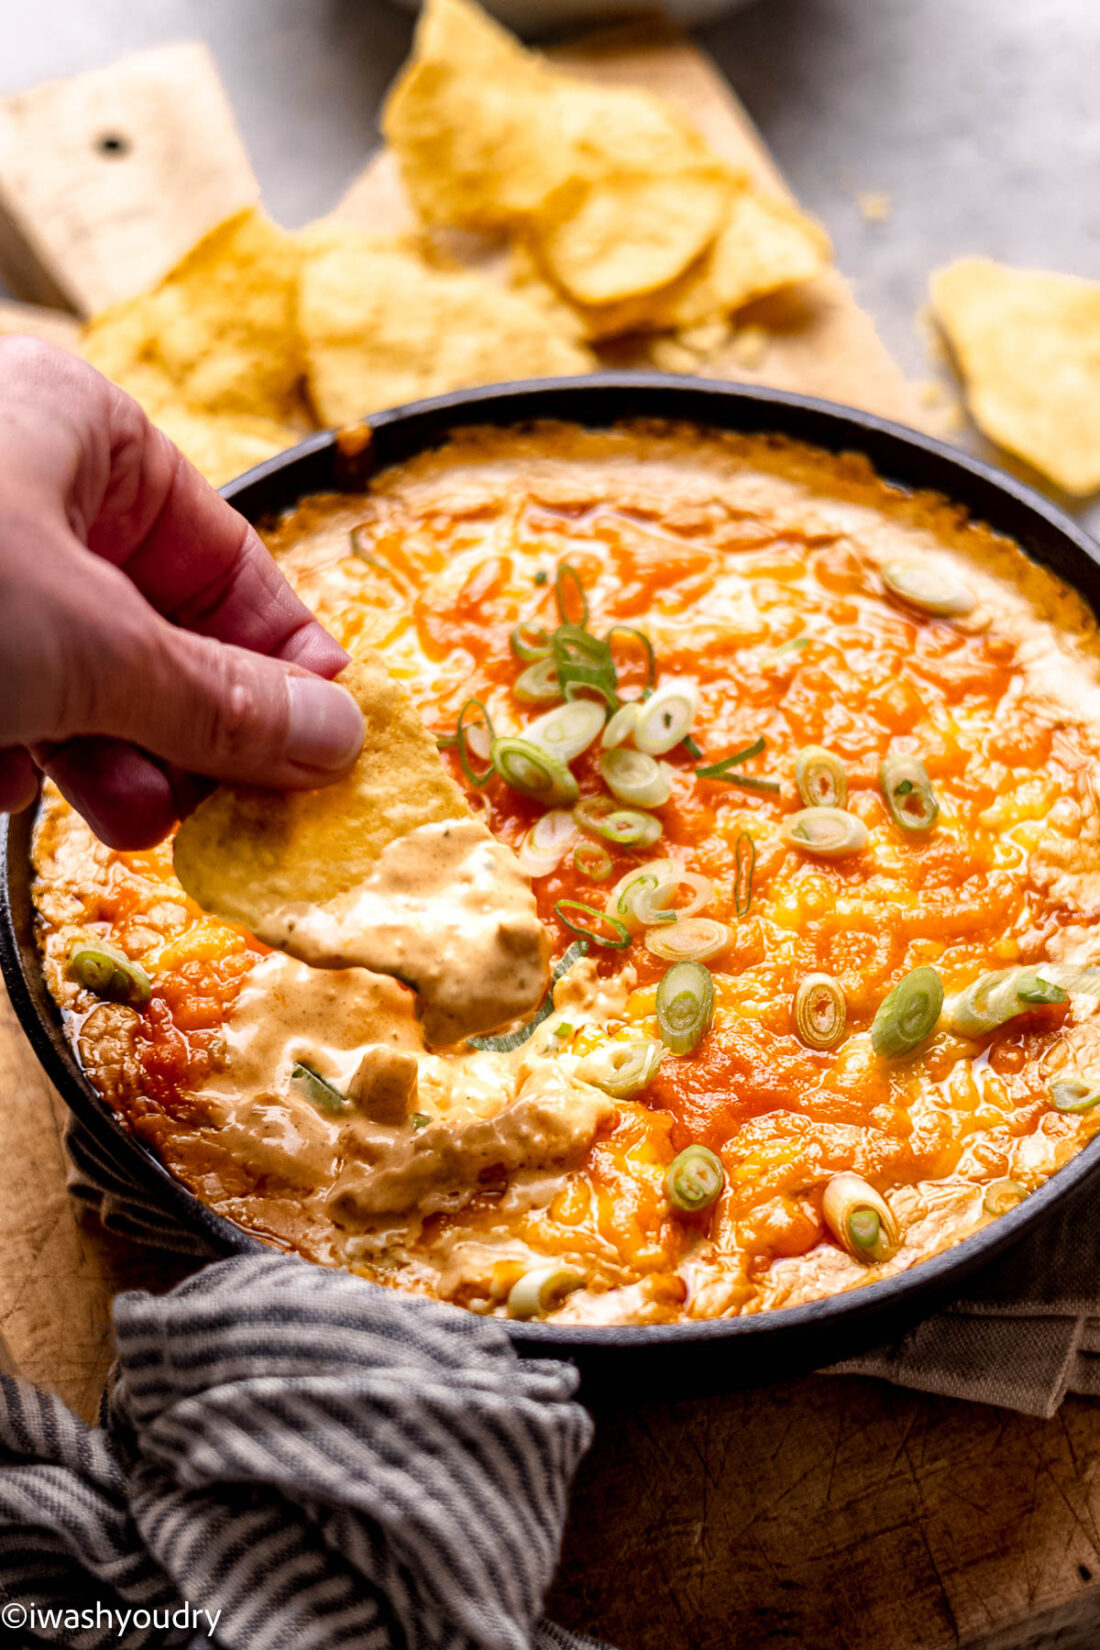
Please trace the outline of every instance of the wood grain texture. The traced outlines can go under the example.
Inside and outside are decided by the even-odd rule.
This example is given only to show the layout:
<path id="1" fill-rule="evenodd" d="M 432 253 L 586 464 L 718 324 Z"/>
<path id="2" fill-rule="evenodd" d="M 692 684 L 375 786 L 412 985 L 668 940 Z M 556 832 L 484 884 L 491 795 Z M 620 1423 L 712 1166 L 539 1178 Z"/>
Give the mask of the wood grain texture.
<path id="1" fill-rule="evenodd" d="M 112 67 L 41 85 L 0 101 L 0 274 L 17 298 L 88 315 L 154 284 L 211 226 L 258 198 L 258 185 L 210 53 L 199 43 L 183 43 L 135 55 Z"/>
<path id="2" fill-rule="evenodd" d="M 1052 1422 L 910 1394 L 863 1379 L 813 1378 L 786 1386 L 686 1403 L 659 1400 L 597 1415 L 597 1440 L 579 1475 L 550 1616 L 632 1650 L 1037 1650 L 1092 1650 L 1100 1640 L 1100 1407 L 1071 1398 Z M 79 1222 L 66 1195 L 59 1103 L 5 1003 L 0 1003 L 0 1329 L 20 1370 L 91 1418 L 110 1362 L 109 1302 L 120 1288 L 168 1288 L 195 1264 L 136 1249 Z M 759 318 L 777 332 L 756 370 L 735 361 L 711 370 L 826 395 L 916 423 L 915 398 L 840 276 L 831 275 Z M 620 35 L 612 46 L 591 45 L 561 55 L 582 72 L 648 84 L 687 108 L 723 153 L 778 189 L 783 186 L 746 117 L 712 66 L 689 46 Z M 174 223 L 191 211 L 179 188 L 186 171 L 143 171 L 112 228 L 88 226 L 107 278 L 125 280 L 124 260 L 108 243 L 131 236 L 158 274 L 184 249 Z M 382 232 L 400 227 L 407 208 L 391 161 L 374 160 L 343 202 L 342 217 Z M 79 280 L 79 259 L 62 236 L 45 263 L 67 289 Z M 113 109 L 87 94 L 84 109 L 96 133 Z M 34 313 L 18 309 L 10 318 L 17 331 Z M 50 197 L 48 177 L 35 198 Z"/>

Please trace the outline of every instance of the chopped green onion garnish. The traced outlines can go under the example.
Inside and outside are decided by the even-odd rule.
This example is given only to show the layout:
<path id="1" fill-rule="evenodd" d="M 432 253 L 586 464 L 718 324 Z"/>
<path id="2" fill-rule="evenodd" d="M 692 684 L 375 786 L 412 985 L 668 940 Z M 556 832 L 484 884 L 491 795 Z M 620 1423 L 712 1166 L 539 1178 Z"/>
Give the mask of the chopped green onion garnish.
<path id="1" fill-rule="evenodd" d="M 1068 997 L 1063 988 L 1040 976 L 1034 969 L 1021 967 L 990 972 L 981 976 L 963 991 L 955 1001 L 951 1013 L 951 1028 L 963 1036 L 978 1037 L 987 1034 L 1017 1015 L 1027 1012 L 1033 1007 L 1064 1003 Z"/>
<path id="2" fill-rule="evenodd" d="M 601 738 L 601 744 L 604 749 L 609 750 L 623 745 L 633 734 L 641 708 L 640 702 L 631 700 L 621 705 L 608 720 Z"/>
<path id="3" fill-rule="evenodd" d="M 681 743 L 686 752 L 693 760 L 697 761 L 702 757 L 703 753 L 700 747 L 690 735 L 685 735 Z"/>
<path id="4" fill-rule="evenodd" d="M 834 754 L 819 746 L 809 746 L 800 750 L 796 758 L 796 783 L 802 801 L 806 807 L 823 806 L 845 809 L 848 793 L 847 777 L 844 767 Z"/>
<path id="5" fill-rule="evenodd" d="M 587 626 L 589 615 L 588 602 L 580 576 L 576 569 L 568 562 L 563 562 L 558 565 L 555 578 L 555 599 L 562 625 L 575 625 L 582 629 Z M 581 617 L 575 620 L 568 610 L 568 592 L 571 588 L 581 606 Z"/>
<path id="6" fill-rule="evenodd" d="M 553 809 L 540 816 L 526 833 L 517 854 L 521 867 L 526 875 L 533 877 L 547 875 L 554 870 L 577 840 L 578 828 L 569 809 Z"/>
<path id="7" fill-rule="evenodd" d="M 685 1213 L 697 1213 L 711 1206 L 720 1195 L 725 1183 L 725 1172 L 721 1161 L 713 1151 L 700 1144 L 693 1144 L 679 1154 L 670 1165 L 665 1178 L 666 1193 L 673 1207 Z"/>
<path id="8" fill-rule="evenodd" d="M 497 1036 L 467 1038 L 467 1047 L 485 1051 L 509 1052 L 527 1042 L 536 1030 L 554 1011 L 553 995 L 555 986 L 573 966 L 587 955 L 589 948 L 587 940 L 582 939 L 572 943 L 551 970 L 550 982 L 546 995 L 532 1019 L 515 1031 Z"/>
<path id="9" fill-rule="evenodd" d="M 665 754 L 682 741 L 689 732 L 698 710 L 699 696 L 697 685 L 688 681 L 672 680 L 662 685 L 643 703 L 634 730 L 634 740 L 639 750 L 653 756 Z"/>
<path id="10" fill-rule="evenodd" d="M 574 817 L 580 826 L 608 840 L 626 846 L 648 846 L 662 835 L 661 822 L 650 814 L 640 810 L 621 807 L 605 796 L 590 796 L 582 799 L 574 809 Z"/>
<path id="11" fill-rule="evenodd" d="M 552 654 L 529 665 L 519 676 L 513 686 L 513 691 L 517 699 L 525 703 L 536 703 L 561 699 L 562 691 L 558 680 L 557 663 Z"/>
<path id="12" fill-rule="evenodd" d="M 650 638 L 642 631 L 626 624 L 615 624 L 607 633 L 605 639 L 610 649 L 613 635 L 620 634 L 631 636 L 641 643 L 646 655 L 647 663 L 647 672 L 644 686 L 647 690 L 653 686 L 656 675 L 656 660 L 654 651 Z"/>
<path id="13" fill-rule="evenodd" d="M 1052 1083 L 1050 1087 L 1051 1102 L 1054 1108 L 1062 1113 L 1082 1114 L 1093 1110 L 1100 1102 L 1100 1086 L 1092 1085 L 1078 1079 L 1062 1079 Z"/>
<path id="14" fill-rule="evenodd" d="M 738 834 L 735 850 L 734 904 L 737 917 L 742 918 L 748 914 L 751 904 L 756 858 L 755 844 L 749 833 L 743 831 Z"/>
<path id="15" fill-rule="evenodd" d="M 320 1111 L 333 1115 L 343 1112 L 347 1107 L 346 1097 L 311 1067 L 301 1062 L 295 1062 L 291 1069 L 290 1084 L 291 1090 L 310 1102 Z"/>
<path id="16" fill-rule="evenodd" d="M 880 769 L 880 781 L 888 808 L 896 825 L 909 832 L 924 832 L 934 825 L 939 813 L 939 804 L 927 772 L 922 762 L 914 756 L 900 756 L 883 760 Z"/>
<path id="17" fill-rule="evenodd" d="M 601 843 L 587 839 L 578 843 L 574 850 L 573 858 L 575 870 L 597 882 L 605 881 L 611 875 L 613 867 L 611 857 Z"/>
<path id="18" fill-rule="evenodd" d="M 580 1272 L 565 1265 L 552 1265 L 529 1271 L 514 1284 L 508 1296 L 506 1309 L 509 1317 L 519 1319 L 542 1317 L 557 1308 L 569 1293 L 584 1286 L 588 1279 Z"/>
<path id="19" fill-rule="evenodd" d="M 841 986 L 830 976 L 823 973 L 815 973 L 806 977 L 799 986 L 794 999 L 794 1013 L 798 1036 L 811 1048 L 824 1050 L 834 1047 L 843 1037 L 846 1026 L 846 1001 Z"/>
<path id="20" fill-rule="evenodd" d="M 516 657 L 528 663 L 548 657 L 551 652 L 551 636 L 542 628 L 536 628 L 520 623 L 513 628 L 510 637 L 510 646 Z"/>
<path id="21" fill-rule="evenodd" d="M 491 759 L 487 768 L 479 773 L 473 768 L 470 758 L 469 730 L 466 725 L 467 715 L 474 709 L 480 711 L 483 725 L 491 742 L 494 736 L 493 726 L 489 713 L 481 700 L 471 697 L 463 706 L 459 714 L 456 736 L 460 764 L 469 782 L 474 786 L 479 788 L 487 784 L 493 775 L 494 767 Z"/>
<path id="22" fill-rule="evenodd" d="M 674 1055 L 683 1055 L 694 1051 L 711 1025 L 714 1011 L 714 987 L 711 972 L 697 961 L 683 961 L 673 965 L 663 976 L 656 993 L 656 1015 L 661 1039 Z"/>
<path id="23" fill-rule="evenodd" d="M 691 961 L 702 962 L 720 953 L 728 947 L 732 939 L 732 932 L 727 924 L 708 918 L 680 918 L 666 927 L 646 929 L 644 942 L 646 949 L 653 955 L 670 962 Z"/>
<path id="24" fill-rule="evenodd" d="M 580 627 L 563 623 L 553 635 L 552 644 L 559 688 L 566 698 L 574 697 L 583 690 L 598 693 L 612 711 L 618 708 L 617 679 L 611 652 L 607 643 Z"/>
<path id="25" fill-rule="evenodd" d="M 1007 1177 L 990 1183 L 986 1190 L 983 1200 L 983 1210 L 991 1216 L 999 1216 L 1006 1213 L 1025 1198 L 1027 1189 L 1021 1184 Z"/>
<path id="26" fill-rule="evenodd" d="M 921 611 L 940 617 L 962 616 L 972 611 L 976 604 L 973 594 L 952 571 L 914 562 L 889 564 L 880 569 L 885 589 L 904 603 Z"/>
<path id="27" fill-rule="evenodd" d="M 548 583 L 549 577 L 547 572 L 540 568 L 534 575 L 533 581 L 536 586 L 543 587 Z"/>
<path id="28" fill-rule="evenodd" d="M 414 1132 L 418 1132 L 427 1126 L 431 1120 L 428 1114 L 417 1112 L 411 1114 L 409 1120 Z"/>
<path id="29" fill-rule="evenodd" d="M 652 876 L 634 879 L 628 883 L 628 895 L 633 916 L 643 927 L 672 922 L 682 922 L 693 917 L 710 903 L 714 896 L 714 885 L 710 879 L 696 873 L 685 871 L 672 860 L 652 862 L 645 868 Z M 690 890 L 690 897 L 687 903 L 673 910 L 672 903 L 682 887 Z"/>
<path id="30" fill-rule="evenodd" d="M 579 699 L 556 707 L 543 715 L 524 729 L 524 737 L 561 762 L 568 764 L 592 744 L 603 728 L 606 718 L 605 707 L 591 699 Z"/>
<path id="31" fill-rule="evenodd" d="M 562 1021 L 554 1029 L 553 1034 L 558 1037 L 563 1039 L 570 1037 L 574 1034 L 574 1028 L 571 1023 Z"/>
<path id="32" fill-rule="evenodd" d="M 504 736 L 493 740 L 490 756 L 494 769 L 510 787 L 523 795 L 536 799 L 551 807 L 574 802 L 580 793 L 577 781 L 567 766 L 530 741 L 519 737 Z"/>
<path id="33" fill-rule="evenodd" d="M 927 964 L 913 970 L 896 985 L 880 1006 L 874 1018 L 871 1029 L 872 1045 L 877 1055 L 893 1058 L 910 1053 L 926 1040 L 935 1028 L 942 1008 L 944 995 L 942 982 L 936 970 Z"/>
<path id="34" fill-rule="evenodd" d="M 617 918 L 577 900 L 563 899 L 555 902 L 554 911 L 564 926 L 604 947 L 617 949 L 628 947 L 631 937 L 626 924 Z M 600 924 L 611 931 L 609 935 L 598 931 Z M 571 913 L 577 913 L 580 917 L 588 919 L 588 923 L 579 920 Z"/>
<path id="35" fill-rule="evenodd" d="M 878 1192 L 860 1176 L 850 1172 L 843 1172 L 833 1177 L 826 1186 L 823 1198 L 823 1217 L 832 1234 L 853 1257 L 863 1262 L 882 1262 L 891 1258 L 898 1248 L 900 1239 L 896 1221 L 888 1205 Z"/>
<path id="36" fill-rule="evenodd" d="M 867 828 L 858 817 L 842 809 L 823 807 L 812 807 L 798 811 L 785 820 L 781 828 L 781 836 L 790 845 L 825 859 L 836 859 L 862 850 L 868 839 Z"/>
<path id="37" fill-rule="evenodd" d="M 647 1037 L 636 1037 L 626 1041 L 614 1041 L 606 1043 L 585 1056 L 577 1065 L 576 1074 L 581 1080 L 597 1087 L 616 1098 L 629 1099 L 646 1087 L 656 1072 L 665 1053 L 662 1043 Z"/>
<path id="38" fill-rule="evenodd" d="M 723 777 L 729 769 L 763 753 L 766 747 L 766 739 L 761 736 L 750 744 L 715 763 L 701 768 L 696 768 L 695 772 L 703 777 L 716 778 Z"/>
<path id="39" fill-rule="evenodd" d="M 761 663 L 766 667 L 780 662 L 793 655 L 797 655 L 810 645 L 811 637 L 800 636 L 788 640 L 767 651 L 761 658 Z"/>
<path id="40" fill-rule="evenodd" d="M 706 770 L 696 769 L 698 774 L 715 782 L 724 783 L 736 788 L 767 794 L 778 794 L 782 788 L 779 782 L 726 772 L 717 773 Z"/>
<path id="41" fill-rule="evenodd" d="M 619 802 L 647 808 L 657 807 L 667 803 L 671 795 L 671 785 L 668 772 L 656 759 L 640 751 L 619 748 L 604 751 L 599 764 L 600 774 Z"/>
<path id="42" fill-rule="evenodd" d="M 70 954 L 66 969 L 67 978 L 104 999 L 139 1007 L 148 1002 L 152 988 L 148 974 L 120 950 L 106 943 L 77 943 Z"/>

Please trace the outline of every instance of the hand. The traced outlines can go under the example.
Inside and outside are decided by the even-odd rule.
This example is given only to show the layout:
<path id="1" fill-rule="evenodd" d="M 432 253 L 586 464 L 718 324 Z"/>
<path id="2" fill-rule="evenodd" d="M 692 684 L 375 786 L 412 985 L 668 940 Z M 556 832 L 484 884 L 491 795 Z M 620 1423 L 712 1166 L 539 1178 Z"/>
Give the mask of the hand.
<path id="1" fill-rule="evenodd" d="M 322 785 L 351 763 L 363 739 L 363 720 L 349 693 L 329 681 L 348 657 L 293 594 L 255 531 L 215 493 L 133 401 L 83 362 L 28 338 L 0 338 L 0 812 L 26 808 L 36 795 L 38 767 L 48 773 L 103 840 L 114 847 L 141 848 L 161 839 L 200 794 L 193 775 L 291 788 Z"/>

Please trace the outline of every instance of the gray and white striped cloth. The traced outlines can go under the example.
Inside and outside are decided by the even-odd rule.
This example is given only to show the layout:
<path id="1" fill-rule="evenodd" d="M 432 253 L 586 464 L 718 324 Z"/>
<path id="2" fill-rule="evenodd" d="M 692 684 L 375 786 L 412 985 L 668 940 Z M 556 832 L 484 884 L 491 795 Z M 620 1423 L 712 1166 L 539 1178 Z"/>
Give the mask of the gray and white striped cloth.
<path id="1" fill-rule="evenodd" d="M 115 1301 L 116 1369 L 97 1429 L 84 1426 L 59 1400 L 11 1376 L 0 1377 L 0 1593 L 6 1605 L 35 1607 L 37 1627 L 10 1631 L 18 1617 L 0 1607 L 4 1643 L 202 1650 L 574 1650 L 596 1645 L 541 1619 L 542 1600 L 554 1573 L 572 1474 L 591 1437 L 591 1421 L 575 1399 L 576 1373 L 562 1362 L 520 1360 L 499 1324 L 287 1257 L 265 1254 L 213 1263 L 166 1295 L 124 1294 Z M 186 1604 L 199 1611 L 202 1626 L 180 1625 Z"/>

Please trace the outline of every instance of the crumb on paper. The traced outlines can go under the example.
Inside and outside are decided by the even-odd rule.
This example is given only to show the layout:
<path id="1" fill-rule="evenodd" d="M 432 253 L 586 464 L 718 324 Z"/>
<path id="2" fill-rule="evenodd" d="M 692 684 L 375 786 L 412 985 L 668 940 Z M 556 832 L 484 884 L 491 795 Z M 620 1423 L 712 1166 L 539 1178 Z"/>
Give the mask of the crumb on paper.
<path id="1" fill-rule="evenodd" d="M 870 223 L 881 223 L 887 221 L 893 210 L 892 196 L 886 191 L 858 191 L 856 197 L 858 208 L 865 222 Z"/>

